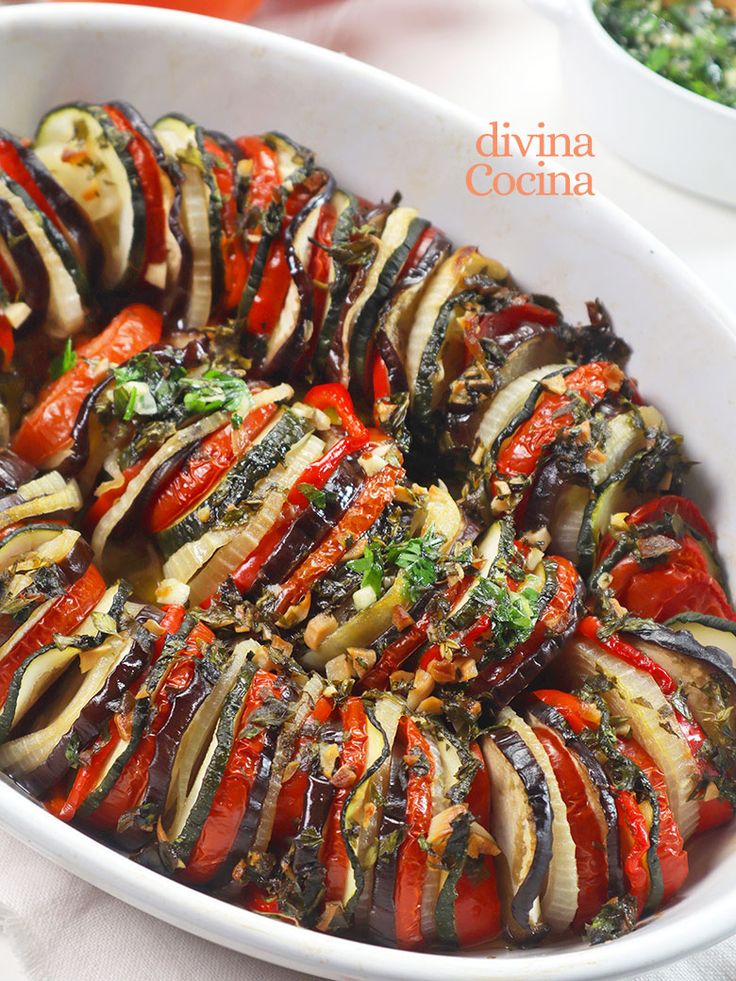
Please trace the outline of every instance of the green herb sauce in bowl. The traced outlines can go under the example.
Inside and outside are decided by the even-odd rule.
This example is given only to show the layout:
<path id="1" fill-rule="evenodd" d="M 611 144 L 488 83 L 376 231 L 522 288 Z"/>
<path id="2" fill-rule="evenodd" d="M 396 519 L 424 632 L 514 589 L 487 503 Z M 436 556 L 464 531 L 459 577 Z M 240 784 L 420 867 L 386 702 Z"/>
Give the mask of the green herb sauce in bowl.
<path id="1" fill-rule="evenodd" d="M 674 0 L 668 4 L 660 0 L 594 0 L 593 9 L 599 21 L 618 44 L 644 65 L 668 79 L 700 95 L 736 109 L 736 14 L 707 0 Z"/>

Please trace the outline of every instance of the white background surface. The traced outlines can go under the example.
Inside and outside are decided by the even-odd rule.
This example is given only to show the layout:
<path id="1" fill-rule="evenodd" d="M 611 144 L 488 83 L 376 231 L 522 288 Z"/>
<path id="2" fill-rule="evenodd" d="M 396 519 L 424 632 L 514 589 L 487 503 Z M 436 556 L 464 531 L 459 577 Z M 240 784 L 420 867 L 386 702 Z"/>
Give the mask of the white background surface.
<path id="1" fill-rule="evenodd" d="M 415 82 L 476 113 L 481 121 L 509 121 L 511 130 L 524 134 L 536 130 L 541 119 L 549 131 L 576 133 L 585 129 L 559 83 L 556 28 L 528 10 L 521 0 L 324 0 L 265 0 L 256 24 L 340 50 Z M 662 185 L 629 167 L 596 140 L 595 127 L 590 127 L 597 157 L 585 165 L 593 174 L 595 187 L 635 217 L 689 264 L 727 304 L 731 304 L 731 286 L 736 268 L 736 210 Z M 721 945 L 716 955 L 702 955 L 682 964 L 647 976 L 647 981 L 704 978 L 714 981 L 731 981 L 736 975 L 736 954 L 730 946 Z M 102 981 L 135 981 L 144 976 L 157 978 L 154 964 L 116 963 L 114 939 L 110 941 L 110 972 Z M 242 981 L 293 981 L 303 976 L 240 959 Z M 0 934 L 0 981 L 27 981 L 27 977 L 7 942 Z M 213 978 L 224 980 L 237 976 L 236 955 L 212 949 Z M 100 893 L 99 906 L 113 931 L 117 901 Z M 50 877 L 64 875 L 28 852 L 28 864 Z M 72 981 L 72 975 L 63 968 L 43 981 Z M 168 927 L 172 945 L 185 943 L 182 935 Z M 203 941 L 186 938 L 188 943 L 205 946 Z M 82 933 L 86 924 L 80 923 L 75 929 Z M 503 242 L 496 251 L 503 259 Z M 147 918 L 140 914 L 143 929 Z"/>

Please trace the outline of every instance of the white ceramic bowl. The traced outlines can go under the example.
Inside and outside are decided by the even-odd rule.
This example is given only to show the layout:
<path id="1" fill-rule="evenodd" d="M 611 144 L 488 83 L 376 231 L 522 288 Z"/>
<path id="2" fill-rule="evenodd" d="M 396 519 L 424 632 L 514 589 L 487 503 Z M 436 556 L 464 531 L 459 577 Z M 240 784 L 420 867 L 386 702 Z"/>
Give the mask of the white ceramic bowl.
<path id="1" fill-rule="evenodd" d="M 687 432 L 690 454 L 705 464 L 699 471 L 700 494 L 720 532 L 724 559 L 736 567 L 736 513 L 730 493 L 736 479 L 733 444 L 736 338 L 733 323 L 677 259 L 604 198 L 525 197 L 477 198 L 465 191 L 465 171 L 474 158 L 474 142 L 485 125 L 431 95 L 350 59 L 281 37 L 214 20 L 133 7 L 70 4 L 5 8 L 0 14 L 0 124 L 21 133 L 32 132 L 36 119 L 53 104 L 72 99 L 128 99 L 151 118 L 166 110 L 180 110 L 232 134 L 278 127 L 319 150 L 321 160 L 348 186 L 376 199 L 397 189 L 461 243 L 472 242 L 507 261 L 520 281 L 557 296 L 572 319 L 584 316 L 583 300 L 600 295 L 609 304 L 619 329 L 635 346 L 633 369 L 641 377 L 643 391 L 665 411 L 674 427 Z M 472 952 L 459 956 L 390 951 L 305 931 L 227 905 L 148 871 L 53 818 L 7 783 L 0 780 L 0 825 L 45 855 L 99 887 L 171 923 L 228 947 L 318 976 L 343 979 L 498 981 L 579 981 L 632 975 L 703 947 L 736 931 L 736 856 L 731 828 L 707 837 L 692 850 L 693 873 L 677 902 L 629 937 L 595 949 L 571 942 L 533 950 Z"/>
<path id="2" fill-rule="evenodd" d="M 562 71 L 567 92 L 578 107 L 588 131 L 621 156 L 657 177 L 710 197 L 736 205 L 736 110 L 704 98 L 648 69 L 618 45 L 602 26 L 593 13 L 591 0 L 527 0 L 529 5 L 555 21 L 560 29 Z"/>

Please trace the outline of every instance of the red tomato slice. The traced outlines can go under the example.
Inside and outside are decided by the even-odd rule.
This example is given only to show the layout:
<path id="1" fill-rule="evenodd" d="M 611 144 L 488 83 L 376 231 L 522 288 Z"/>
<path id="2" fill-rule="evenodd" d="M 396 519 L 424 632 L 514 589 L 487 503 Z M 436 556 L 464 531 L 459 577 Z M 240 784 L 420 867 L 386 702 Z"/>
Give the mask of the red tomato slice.
<path id="1" fill-rule="evenodd" d="M 136 304 L 125 308 L 100 334 L 76 348 L 77 362 L 69 371 L 43 389 L 35 406 L 25 417 L 12 442 L 13 451 L 37 465 L 69 445 L 75 420 L 85 397 L 101 377 L 99 366 L 90 364 L 88 360 L 106 358 L 112 365 L 119 365 L 160 340 L 162 328 L 162 315 L 145 305 Z"/>
<path id="2" fill-rule="evenodd" d="M 40 618 L 6 654 L 0 662 L 0 704 L 4 703 L 14 674 L 28 656 L 51 642 L 56 634 L 69 635 L 76 629 L 94 608 L 105 591 L 105 582 L 95 566 L 90 565 L 84 573 L 63 595 L 58 598 Z"/>
<path id="3" fill-rule="evenodd" d="M 652 523 L 667 515 L 678 515 L 693 530 L 707 539 L 711 544 L 715 542 L 715 534 L 711 526 L 693 501 L 678 495 L 664 495 L 645 503 L 630 513 L 626 520 L 628 524 L 633 526 Z"/>
<path id="4" fill-rule="evenodd" d="M 617 366 L 609 362 L 594 362 L 578 367 L 565 377 L 566 392 L 562 395 L 547 390 L 541 395 L 530 418 L 523 422 L 513 434 L 504 441 L 496 461 L 496 471 L 503 476 L 527 476 L 534 472 L 542 450 L 553 441 L 559 432 L 574 423 L 574 414 L 568 407 L 572 405 L 568 392 L 572 392 L 591 405 L 603 398 L 608 391 L 619 391 L 624 378 L 623 374 Z"/>
<path id="5" fill-rule="evenodd" d="M 270 696 L 279 697 L 278 679 L 272 674 L 259 669 L 254 676 L 246 697 L 239 726 L 239 733 L 232 746 L 229 758 L 212 802 L 208 815 L 203 824 L 197 841 L 192 850 L 186 869 L 183 874 L 187 881 L 197 883 L 207 882 L 213 877 L 226 859 L 233 844 L 246 811 L 265 737 L 264 729 L 252 737 L 244 735 L 250 715 Z"/>
<path id="6" fill-rule="evenodd" d="M 236 189 L 236 162 L 228 151 L 210 137 L 206 137 L 204 141 L 205 150 L 217 161 L 211 169 L 222 199 L 221 213 L 222 235 L 220 245 L 224 268 L 225 292 L 223 304 L 225 314 L 236 309 L 241 298 L 247 279 L 247 255 L 240 222 Z"/>
<path id="7" fill-rule="evenodd" d="M 273 416 L 276 410 L 275 404 L 271 403 L 252 410 L 237 429 L 229 423 L 203 439 L 195 450 L 160 489 L 152 506 L 147 520 L 148 528 L 152 533 L 157 533 L 169 527 L 203 500 L 252 443 L 253 440 Z"/>
<path id="8" fill-rule="evenodd" d="M 571 833 L 575 844 L 578 879 L 578 907 L 572 928 L 578 932 L 589 922 L 605 903 L 608 892 L 608 869 L 604 834 L 589 803 L 586 787 L 572 756 L 562 740 L 550 731 L 538 727 L 535 732 L 550 760 L 565 806 Z"/>
<path id="9" fill-rule="evenodd" d="M 85 518 L 85 524 L 88 530 L 93 530 L 97 524 L 117 500 L 123 495 L 129 484 L 145 465 L 152 454 L 147 454 L 144 458 L 122 471 L 123 483 L 118 487 L 112 488 L 100 495 L 90 507 Z"/>
<path id="10" fill-rule="evenodd" d="M 114 832 L 122 815 L 136 807 L 144 795 L 148 784 L 149 769 L 156 749 L 157 736 L 170 715 L 176 694 L 187 689 L 192 682 L 195 672 L 194 661 L 201 657 L 203 644 L 210 643 L 215 637 L 206 625 L 198 623 L 189 634 L 180 655 L 172 661 L 152 699 L 151 713 L 144 733 L 111 789 L 91 815 L 90 820 L 93 826 Z"/>
<path id="11" fill-rule="evenodd" d="M 304 808 L 304 800 L 310 776 L 305 769 L 299 768 L 281 787 L 277 803 L 275 820 L 272 830 L 271 842 L 277 844 L 297 833 Z M 292 760 L 298 760 L 313 742 L 318 729 L 330 717 L 333 707 L 333 700 L 322 695 L 318 700 L 314 708 L 308 715 L 292 756 Z"/>
<path id="12" fill-rule="evenodd" d="M 166 242 L 168 219 L 165 206 L 160 172 L 154 151 L 148 141 L 134 127 L 121 111 L 110 105 L 104 105 L 105 110 L 117 128 L 130 136 L 127 149 L 130 154 L 139 177 L 145 202 L 146 232 L 143 267 L 144 272 L 149 265 L 165 263 L 167 258 L 167 246 Z"/>
<path id="13" fill-rule="evenodd" d="M 326 871 L 325 902 L 339 902 L 343 900 L 348 871 L 350 864 L 341 830 L 341 817 L 344 805 L 353 786 L 362 776 L 365 770 L 367 755 L 367 719 L 361 699 L 350 695 L 341 708 L 341 715 L 343 738 L 339 765 L 349 767 L 355 774 L 355 780 L 351 786 L 339 787 L 335 790 L 329 817 L 324 832 L 324 845 L 322 853 L 322 860 Z"/>

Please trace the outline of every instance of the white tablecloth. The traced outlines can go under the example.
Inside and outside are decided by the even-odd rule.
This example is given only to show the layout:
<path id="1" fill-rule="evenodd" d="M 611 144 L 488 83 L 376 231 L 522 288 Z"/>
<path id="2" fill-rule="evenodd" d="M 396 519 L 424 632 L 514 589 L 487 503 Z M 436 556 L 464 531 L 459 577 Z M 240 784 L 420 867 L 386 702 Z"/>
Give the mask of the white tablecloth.
<path id="1" fill-rule="evenodd" d="M 418 83 L 477 113 L 481 120 L 509 120 L 515 132 L 533 131 L 541 118 L 550 130 L 578 132 L 583 128 L 561 91 L 557 62 L 557 40 L 554 28 L 528 11 L 520 0 L 269 0 L 265 0 L 255 23 L 348 53 Z M 295 981 L 306 976 L 266 965 L 203 942 L 136 911 L 51 865 L 24 846 L 0 833 L 0 978 L 5 981 L 132 981 L 148 976 L 156 981 Z M 596 186 L 653 231 L 676 252 L 728 303 L 736 258 L 736 211 L 664 186 L 635 171 L 596 143 L 596 157 L 591 166 Z M 736 976 L 736 939 L 645 977 L 647 981 L 732 981 Z"/>

